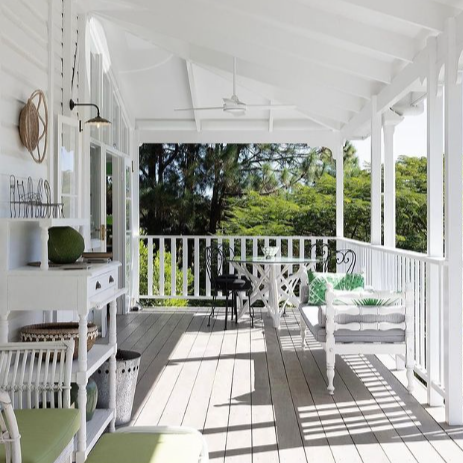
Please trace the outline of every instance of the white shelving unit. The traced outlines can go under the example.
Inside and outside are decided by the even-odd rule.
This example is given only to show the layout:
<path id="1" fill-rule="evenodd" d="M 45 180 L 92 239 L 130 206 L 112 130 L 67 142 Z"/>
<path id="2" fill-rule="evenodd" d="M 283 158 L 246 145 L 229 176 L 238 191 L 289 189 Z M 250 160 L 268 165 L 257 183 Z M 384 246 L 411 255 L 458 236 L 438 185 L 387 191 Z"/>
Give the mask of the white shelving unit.
<path id="1" fill-rule="evenodd" d="M 95 344 L 87 354 L 85 342 L 79 343 L 78 359 L 73 362 L 72 373 L 72 381 L 78 383 L 78 402 L 84 404 L 81 416 L 81 426 L 76 439 L 76 448 L 75 459 L 77 463 L 83 463 L 91 449 L 108 426 L 111 432 L 115 430 L 116 388 L 116 366 L 117 338 L 116 327 L 117 299 L 127 293 L 126 289 L 120 289 L 118 279 L 120 263 L 94 264 L 85 269 L 67 270 L 56 268 L 48 268 L 48 228 L 55 226 L 70 226 L 82 229 L 88 222 L 76 219 L 0 219 L 0 343 L 9 342 L 9 313 L 16 311 L 72 311 L 78 315 L 79 323 L 79 339 L 87 339 L 87 321 L 90 310 L 103 310 L 109 303 L 110 311 L 109 339 L 107 344 Z M 27 262 L 23 262 L 23 266 L 14 265 L 10 254 L 15 232 L 14 223 L 31 223 L 30 233 L 40 233 L 41 259 L 41 268 L 26 266 Z M 109 358 L 110 409 L 97 409 L 92 420 L 86 423 L 85 405 L 87 400 L 86 387 L 89 377 Z"/>

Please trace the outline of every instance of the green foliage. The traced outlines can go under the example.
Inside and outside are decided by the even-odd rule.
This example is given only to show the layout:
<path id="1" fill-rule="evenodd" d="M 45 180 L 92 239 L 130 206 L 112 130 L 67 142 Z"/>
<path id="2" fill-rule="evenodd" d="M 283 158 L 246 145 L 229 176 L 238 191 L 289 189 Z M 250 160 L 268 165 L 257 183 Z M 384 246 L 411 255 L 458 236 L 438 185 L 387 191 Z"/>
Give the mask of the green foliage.
<path id="1" fill-rule="evenodd" d="M 331 173 L 326 172 L 311 186 L 300 184 L 293 187 L 291 191 L 279 190 L 272 195 L 264 196 L 252 191 L 240 198 L 229 198 L 228 203 L 228 212 L 222 224 L 222 234 L 239 235 L 248 235 L 315 236 L 336 236 L 336 180 Z M 396 187 L 397 210 L 396 214 L 397 244 L 400 248 L 422 252 L 426 251 L 427 204 L 426 189 L 426 158 L 400 157 L 397 162 Z M 369 242 L 370 238 L 370 196 L 371 182 L 370 173 L 365 170 L 355 170 L 345 178 L 345 237 Z"/>
<path id="2" fill-rule="evenodd" d="M 143 240 L 140 240 L 140 294 L 148 295 L 148 249 Z M 170 252 L 164 252 L 164 294 L 171 294 L 172 285 L 171 282 L 172 256 Z M 145 306 L 164 306 L 183 307 L 188 305 L 188 301 L 180 298 L 178 299 L 157 299 L 150 300 L 144 299 L 142 301 Z M 160 277 L 160 261 L 159 252 L 153 252 L 153 286 L 152 291 L 153 295 L 160 295 L 160 290 L 158 284 Z M 181 294 L 183 287 L 183 276 L 181 267 L 177 264 L 176 277 L 176 292 Z M 188 268 L 187 275 L 188 288 L 191 288 L 194 283 L 194 276 L 192 271 Z"/>
<path id="3" fill-rule="evenodd" d="M 331 151 L 325 148 L 311 148 L 303 144 L 225 144 L 191 145 L 160 144 L 142 146 L 140 152 L 140 212 L 141 226 L 150 234 L 216 234 L 297 236 L 301 235 L 334 236 L 336 232 L 336 193 L 335 164 Z M 400 157 L 396 165 L 396 194 L 397 198 L 396 225 L 398 247 L 421 252 L 426 252 L 426 201 L 427 167 L 426 158 Z M 370 207 L 371 177 L 369 169 L 360 169 L 354 146 L 347 142 L 344 147 L 344 188 L 345 237 L 365 241 L 370 241 Z"/>

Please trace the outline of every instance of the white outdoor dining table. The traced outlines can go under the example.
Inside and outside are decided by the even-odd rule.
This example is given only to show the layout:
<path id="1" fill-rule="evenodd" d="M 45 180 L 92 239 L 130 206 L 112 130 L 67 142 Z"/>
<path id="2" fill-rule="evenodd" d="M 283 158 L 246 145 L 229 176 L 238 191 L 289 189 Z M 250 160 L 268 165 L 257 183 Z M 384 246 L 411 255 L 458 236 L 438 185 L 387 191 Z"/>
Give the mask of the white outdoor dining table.
<path id="1" fill-rule="evenodd" d="M 229 261 L 239 273 L 249 278 L 252 283 L 253 288 L 250 298 L 251 304 L 260 299 L 264 304 L 273 320 L 273 324 L 275 328 L 279 328 L 281 315 L 289 302 L 295 306 L 299 305 L 299 297 L 295 294 L 295 290 L 298 283 L 307 284 L 307 270 L 313 268 L 318 261 L 312 258 L 290 257 L 279 257 L 267 258 L 259 256 L 245 257 L 246 258 L 235 257 Z M 248 301 L 241 297 L 241 309 L 238 315 L 240 319 L 246 310 L 249 310 Z M 292 267 L 297 266 L 297 270 Z"/>

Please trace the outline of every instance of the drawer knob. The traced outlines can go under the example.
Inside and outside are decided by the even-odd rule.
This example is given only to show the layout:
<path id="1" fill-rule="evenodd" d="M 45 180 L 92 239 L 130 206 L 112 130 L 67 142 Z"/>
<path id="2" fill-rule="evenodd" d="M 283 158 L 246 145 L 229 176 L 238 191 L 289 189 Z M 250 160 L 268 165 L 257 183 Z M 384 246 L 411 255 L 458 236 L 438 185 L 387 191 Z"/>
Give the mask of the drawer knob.
<path id="1" fill-rule="evenodd" d="M 101 289 L 101 285 L 99 281 L 97 281 L 96 284 L 95 288 L 98 290 L 99 289 Z"/>
<path id="2" fill-rule="evenodd" d="M 114 281 L 114 280 L 113 276 L 110 276 L 109 279 L 109 283 L 113 283 Z"/>

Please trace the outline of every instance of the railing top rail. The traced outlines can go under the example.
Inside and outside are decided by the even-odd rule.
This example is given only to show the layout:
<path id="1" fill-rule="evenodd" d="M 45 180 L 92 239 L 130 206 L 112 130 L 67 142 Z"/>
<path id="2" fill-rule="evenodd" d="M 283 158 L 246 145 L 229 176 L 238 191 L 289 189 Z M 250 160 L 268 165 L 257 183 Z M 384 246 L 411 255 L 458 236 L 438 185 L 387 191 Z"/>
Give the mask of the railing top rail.
<path id="1" fill-rule="evenodd" d="M 422 253 L 395 248 L 388 247 L 380 245 L 375 245 L 368 243 L 346 238 L 337 238 L 338 241 L 362 247 L 369 249 L 376 250 L 389 254 L 399 255 L 400 256 L 413 259 L 424 262 L 429 263 L 441 265 L 445 265 L 446 259 L 443 257 L 432 257 Z"/>
<path id="2" fill-rule="evenodd" d="M 387 254 L 396 255 L 428 263 L 440 265 L 445 265 L 446 261 L 445 257 L 432 257 L 422 253 L 378 245 L 347 238 L 339 238 L 331 236 L 301 236 L 303 235 L 293 236 L 263 235 L 141 235 L 140 239 L 223 239 L 232 239 L 236 240 L 247 239 L 279 239 L 284 240 L 288 239 L 295 240 L 336 240 L 343 243 L 350 244 L 368 249 L 380 251 Z"/>

